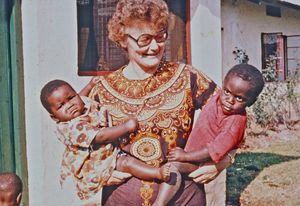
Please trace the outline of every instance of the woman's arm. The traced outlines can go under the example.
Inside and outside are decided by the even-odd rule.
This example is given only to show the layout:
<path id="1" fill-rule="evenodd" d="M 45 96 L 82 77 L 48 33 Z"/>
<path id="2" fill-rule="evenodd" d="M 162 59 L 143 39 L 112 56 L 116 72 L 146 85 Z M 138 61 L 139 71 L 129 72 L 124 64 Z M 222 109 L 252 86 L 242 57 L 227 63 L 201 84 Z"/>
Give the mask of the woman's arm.
<path id="1" fill-rule="evenodd" d="M 236 153 L 236 149 L 229 151 L 228 153 L 224 158 L 217 163 L 207 163 L 201 166 L 196 170 L 189 174 L 189 177 L 193 179 L 193 181 L 198 182 L 196 183 L 204 184 L 208 183 L 217 177 L 221 171 L 228 167 L 228 166 L 234 162 L 234 157 Z"/>
<path id="2" fill-rule="evenodd" d="M 92 77 L 88 84 L 79 92 L 80 97 L 81 96 L 88 96 L 93 87 L 98 83 L 99 83 L 100 79 L 100 77 L 99 76 L 95 76 L 93 77 Z"/>

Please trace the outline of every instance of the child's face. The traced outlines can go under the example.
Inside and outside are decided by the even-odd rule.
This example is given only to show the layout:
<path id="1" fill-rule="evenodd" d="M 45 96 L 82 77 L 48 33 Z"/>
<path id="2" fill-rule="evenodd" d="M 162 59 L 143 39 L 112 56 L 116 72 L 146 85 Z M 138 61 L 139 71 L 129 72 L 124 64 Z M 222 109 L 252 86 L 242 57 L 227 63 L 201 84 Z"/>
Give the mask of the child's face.
<path id="1" fill-rule="evenodd" d="M 48 98 L 49 105 L 52 112 L 51 117 L 57 122 L 63 122 L 71 120 L 83 114 L 84 108 L 84 103 L 78 94 L 74 91 L 68 86 L 67 85 L 63 85 L 52 92 L 52 93 Z"/>
<path id="2" fill-rule="evenodd" d="M 1 191 L 0 194 L 0 205 L 3 206 L 15 206 L 19 205 L 20 202 L 19 201 L 14 192 L 5 191 Z"/>
<path id="3" fill-rule="evenodd" d="M 230 75 L 225 80 L 223 84 L 223 87 L 220 98 L 220 103 L 224 114 L 230 115 L 233 114 L 242 113 L 244 112 L 246 107 L 251 103 L 253 98 L 251 94 L 253 87 L 250 83 L 235 75 Z"/>

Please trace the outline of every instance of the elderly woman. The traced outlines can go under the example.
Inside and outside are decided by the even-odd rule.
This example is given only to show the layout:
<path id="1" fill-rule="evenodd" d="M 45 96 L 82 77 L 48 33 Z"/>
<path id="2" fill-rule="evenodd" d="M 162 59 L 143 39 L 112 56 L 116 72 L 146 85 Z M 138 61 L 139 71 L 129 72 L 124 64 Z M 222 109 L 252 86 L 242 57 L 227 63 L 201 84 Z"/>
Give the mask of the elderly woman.
<path id="1" fill-rule="evenodd" d="M 90 93 L 90 97 L 107 107 L 111 114 L 115 125 L 132 116 L 137 116 L 139 123 L 139 128 L 137 132 L 131 134 L 129 139 L 120 139 L 121 148 L 129 154 L 155 167 L 164 164 L 168 161 L 167 154 L 170 149 L 177 147 L 184 148 L 187 139 L 191 131 L 195 110 L 202 108 L 210 97 L 217 91 L 217 85 L 211 80 L 199 71 L 187 65 L 162 61 L 164 50 L 166 45 L 168 20 L 168 8 L 164 0 L 120 0 L 117 5 L 116 10 L 108 24 L 109 38 L 120 46 L 127 52 L 129 63 L 118 70 L 102 78 Z M 141 180 L 134 177 L 125 182 L 112 188 L 104 187 L 105 205 L 150 205 L 155 201 L 159 186 L 158 182 Z M 216 177 L 221 169 L 229 165 L 228 157 L 217 165 L 211 164 L 205 167 L 201 167 L 190 175 L 194 180 L 183 176 L 181 187 L 169 205 L 205 205 L 204 185 L 193 182 L 204 183 Z"/>

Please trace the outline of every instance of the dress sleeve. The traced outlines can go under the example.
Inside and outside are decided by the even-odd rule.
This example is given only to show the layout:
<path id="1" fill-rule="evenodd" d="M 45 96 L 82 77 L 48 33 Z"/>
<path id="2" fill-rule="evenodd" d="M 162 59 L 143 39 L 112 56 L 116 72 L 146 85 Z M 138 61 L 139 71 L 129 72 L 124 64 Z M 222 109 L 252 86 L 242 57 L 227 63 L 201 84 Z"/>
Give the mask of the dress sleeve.
<path id="1" fill-rule="evenodd" d="M 99 128 L 95 126 L 92 126 L 89 124 L 84 120 L 80 120 L 76 121 L 72 121 L 72 123 L 61 123 L 57 125 L 57 134 L 58 138 L 61 142 L 67 146 L 79 147 L 84 148 L 89 148 L 89 147 L 95 136 L 99 130 Z"/>
<path id="2" fill-rule="evenodd" d="M 220 124 L 221 131 L 214 140 L 214 141 L 208 143 L 207 146 L 208 151 L 212 160 L 217 163 L 218 162 L 223 158 L 225 154 L 234 148 L 237 148 L 241 145 L 244 134 L 246 122 L 246 118 L 247 119 L 245 115 L 231 115 L 227 117 L 229 118 L 224 119 L 221 125 Z"/>
<path id="3" fill-rule="evenodd" d="M 209 77 L 192 67 L 188 65 L 187 66 L 187 67 L 190 71 L 191 76 L 190 74 L 191 89 L 193 101 L 194 106 L 195 110 L 200 109 L 205 105 L 208 100 L 209 99 L 215 94 L 216 94 L 219 89 L 216 83 L 209 78 Z"/>

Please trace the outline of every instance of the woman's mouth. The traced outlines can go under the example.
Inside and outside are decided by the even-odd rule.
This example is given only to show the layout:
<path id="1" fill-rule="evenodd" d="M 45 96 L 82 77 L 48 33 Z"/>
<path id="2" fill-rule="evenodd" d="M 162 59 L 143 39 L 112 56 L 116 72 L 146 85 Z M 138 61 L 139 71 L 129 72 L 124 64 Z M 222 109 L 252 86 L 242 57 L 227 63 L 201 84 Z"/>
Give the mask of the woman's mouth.
<path id="1" fill-rule="evenodd" d="M 144 56 L 148 57 L 147 56 L 151 57 L 155 57 L 159 55 L 159 51 L 158 53 L 147 53 L 142 55 Z"/>

